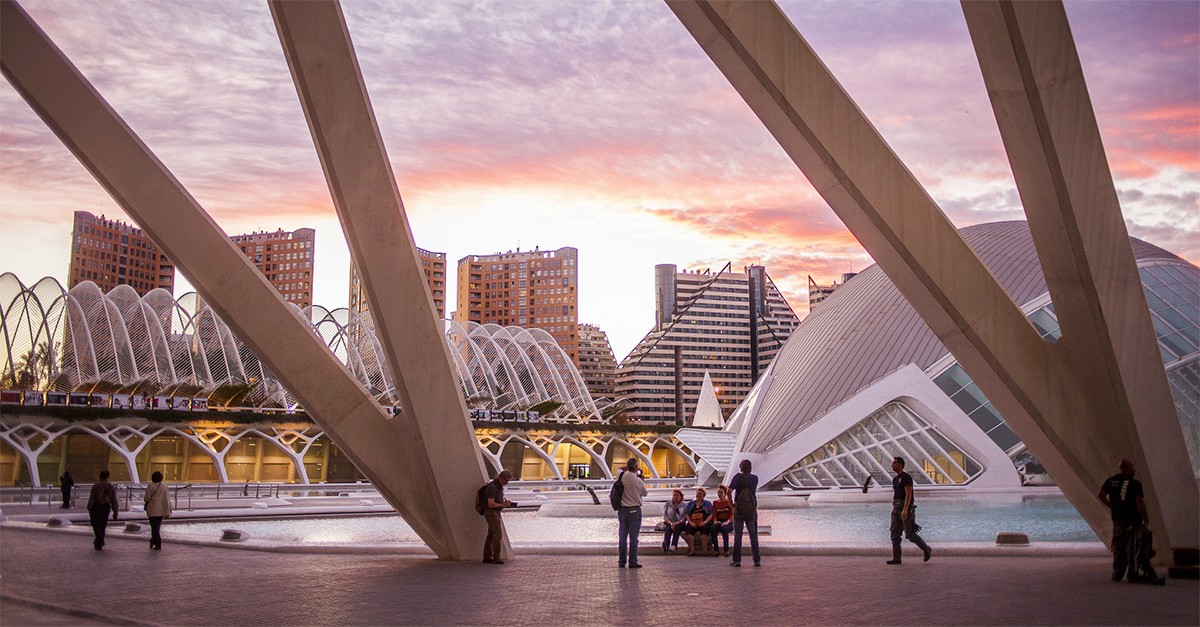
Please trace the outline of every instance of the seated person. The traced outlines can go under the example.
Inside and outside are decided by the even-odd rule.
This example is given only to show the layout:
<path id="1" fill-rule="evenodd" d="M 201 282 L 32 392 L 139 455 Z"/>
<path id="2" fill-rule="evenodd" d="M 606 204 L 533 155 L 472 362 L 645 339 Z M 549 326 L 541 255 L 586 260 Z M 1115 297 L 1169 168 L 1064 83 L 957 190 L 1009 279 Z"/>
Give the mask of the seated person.
<path id="1" fill-rule="evenodd" d="M 684 530 L 685 538 L 689 545 L 688 555 L 697 554 L 697 547 L 699 547 L 698 554 L 703 555 L 708 553 L 710 541 L 712 518 L 712 504 L 705 499 L 707 491 L 702 487 L 697 487 L 694 500 L 688 502 L 684 510 L 685 526 Z"/>
<path id="2" fill-rule="evenodd" d="M 662 543 L 663 553 L 676 552 L 679 539 L 684 531 L 684 496 L 681 490 L 675 489 L 672 494 L 672 500 L 664 505 L 663 521 L 664 531 L 664 539 Z"/>
<path id="3" fill-rule="evenodd" d="M 711 536 L 712 550 L 713 555 L 718 555 L 718 533 L 723 539 L 724 556 L 729 556 L 729 534 L 733 527 L 733 506 L 728 487 L 721 484 L 718 488 L 718 498 L 712 503 L 713 519 Z"/>

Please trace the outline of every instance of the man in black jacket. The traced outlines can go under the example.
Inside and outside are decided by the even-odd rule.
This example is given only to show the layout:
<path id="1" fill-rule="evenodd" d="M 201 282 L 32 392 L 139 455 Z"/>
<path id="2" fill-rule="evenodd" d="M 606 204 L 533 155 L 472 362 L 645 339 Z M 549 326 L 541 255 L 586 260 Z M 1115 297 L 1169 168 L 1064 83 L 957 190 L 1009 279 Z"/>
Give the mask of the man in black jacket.
<path id="1" fill-rule="evenodd" d="M 106 468 L 100 472 L 99 481 L 92 486 L 87 505 L 91 523 L 94 533 L 94 547 L 97 551 L 104 547 L 108 515 L 111 514 L 114 521 L 118 516 L 118 502 L 115 489 L 108 479 L 110 475 Z"/>

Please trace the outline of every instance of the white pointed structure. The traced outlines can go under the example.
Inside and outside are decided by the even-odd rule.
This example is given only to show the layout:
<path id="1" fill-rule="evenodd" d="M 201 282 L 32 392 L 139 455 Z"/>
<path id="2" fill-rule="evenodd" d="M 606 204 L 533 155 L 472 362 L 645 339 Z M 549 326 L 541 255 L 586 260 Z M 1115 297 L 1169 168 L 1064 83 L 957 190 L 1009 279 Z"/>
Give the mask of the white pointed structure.
<path id="1" fill-rule="evenodd" d="M 699 427 L 720 428 L 724 427 L 725 421 L 719 405 L 715 390 L 709 371 L 705 370 L 703 381 L 692 423 L 692 427 Z"/>

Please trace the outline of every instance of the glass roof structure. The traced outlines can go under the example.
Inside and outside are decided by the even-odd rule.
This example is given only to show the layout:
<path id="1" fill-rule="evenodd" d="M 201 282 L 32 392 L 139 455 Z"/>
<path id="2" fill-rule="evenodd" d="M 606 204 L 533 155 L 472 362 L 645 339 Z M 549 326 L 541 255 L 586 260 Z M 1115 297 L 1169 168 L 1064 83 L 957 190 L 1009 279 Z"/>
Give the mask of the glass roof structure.
<path id="1" fill-rule="evenodd" d="M 89 281 L 68 290 L 51 277 L 26 287 L 11 273 L 0 274 L 0 333 L 5 351 L 0 355 L 0 388 L 208 397 L 210 406 L 294 408 L 297 402 L 207 304 L 194 292 L 175 300 L 166 290 L 156 289 L 140 297 L 130 286 L 119 286 L 106 294 Z M 471 409 L 520 410 L 540 408 L 544 419 L 567 422 L 601 421 L 601 414 L 572 361 L 548 333 L 541 330 L 445 321 L 446 340 L 466 403 Z M 345 308 L 330 310 L 313 305 L 300 310 L 320 338 L 383 405 L 398 405 L 394 382 L 368 312 L 360 316 Z"/>

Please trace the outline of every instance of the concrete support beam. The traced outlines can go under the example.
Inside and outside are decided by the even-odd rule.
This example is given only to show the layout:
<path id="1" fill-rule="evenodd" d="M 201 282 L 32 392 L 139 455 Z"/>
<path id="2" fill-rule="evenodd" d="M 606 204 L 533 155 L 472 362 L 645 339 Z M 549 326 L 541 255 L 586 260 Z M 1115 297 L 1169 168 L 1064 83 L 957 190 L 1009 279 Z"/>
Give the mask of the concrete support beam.
<path id="1" fill-rule="evenodd" d="M 409 474 L 407 480 L 428 490 L 433 497 L 417 514 L 446 533 L 452 559 L 480 558 L 486 529 L 473 508 L 475 492 L 486 479 L 485 468 L 444 337 L 444 328 L 436 313 L 405 212 L 340 6 L 333 1 L 303 2 L 272 0 L 269 4 L 351 254 L 357 264 L 375 328 L 395 380 L 397 396 L 404 411 L 393 419 L 409 436 L 409 444 L 398 454 L 420 460 L 419 471 Z"/>
<path id="2" fill-rule="evenodd" d="M 1101 538 L 1108 542 L 1111 532 L 1107 512 L 1094 496 L 1101 478 L 1111 473 L 1117 457 L 1130 455 L 1141 446 L 1128 427 L 1133 411 L 1113 409 L 1096 400 L 1094 382 L 1077 369 L 1069 349 L 1084 338 L 1051 344 L 1045 342 L 935 204 L 776 5 L 766 2 L 709 2 L 693 0 L 668 0 L 668 5 L 819 192 L 932 329 L 975 380 Z M 1155 475 L 1147 477 L 1149 492 L 1172 489 Z M 1194 501 L 1195 483 L 1187 464 L 1172 470 L 1174 476 L 1185 470 Z M 1164 379 L 1161 360 L 1142 374 Z M 1136 381 L 1123 381 L 1118 373 L 1105 380 L 1126 389 Z M 1126 349 L 1101 336 L 1109 354 Z M 1131 255 L 1123 262 L 1136 275 Z M 1194 543 L 1195 533 L 1178 542 Z M 1126 322 L 1118 317 L 1107 324 L 1120 325 Z M 1062 279 L 1086 282 L 1087 276 Z M 1164 518 L 1157 508 L 1151 518 Z M 1031 214 L 1041 209 L 1027 206 Z"/>
<path id="3" fill-rule="evenodd" d="M 412 430 L 410 420 L 392 420 L 315 334 L 297 310 L 287 304 L 159 160 L 20 7 L 12 1 L 0 3 L 0 67 L 5 77 L 130 217 L 171 257 L 204 299 L 296 396 L 314 419 L 369 478 L 429 546 L 443 559 L 462 559 L 475 549 L 463 545 L 470 533 L 460 531 L 466 525 L 482 527 L 475 514 L 470 518 L 448 514 L 444 500 L 458 495 L 437 494 L 438 484 L 424 482 L 431 472 L 422 432 Z M 442 469 L 458 463 L 451 472 L 477 474 L 477 453 L 466 459 L 438 461 Z"/>
<path id="4" fill-rule="evenodd" d="M 1063 5 L 1058 2 L 1016 2 L 988 0 L 961 3 L 1063 335 L 1060 341 L 1063 364 L 1081 381 L 1087 381 L 1093 408 L 1087 431 L 1104 434 L 1110 445 L 1095 452 L 1108 457 L 1088 459 L 1083 470 L 1094 485 L 1115 472 L 1116 459 L 1126 457 L 1136 461 L 1141 479 L 1154 487 L 1146 495 L 1157 536 L 1176 546 L 1195 546 L 1200 529 L 1197 491 L 1176 410 L 1164 372 L 1158 345 L 1078 55 Z"/>

